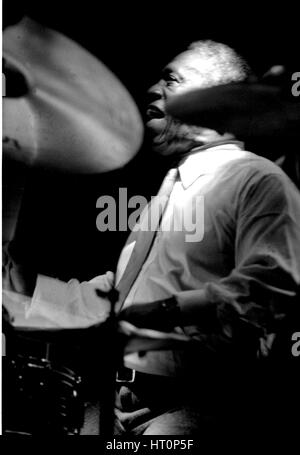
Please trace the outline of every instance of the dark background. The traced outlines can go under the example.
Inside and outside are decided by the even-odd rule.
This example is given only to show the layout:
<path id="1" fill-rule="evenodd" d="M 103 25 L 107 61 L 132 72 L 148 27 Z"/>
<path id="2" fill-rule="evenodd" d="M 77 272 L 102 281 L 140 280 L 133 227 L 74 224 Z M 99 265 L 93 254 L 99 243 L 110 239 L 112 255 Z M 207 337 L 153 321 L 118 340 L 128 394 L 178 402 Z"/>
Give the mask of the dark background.
<path id="1" fill-rule="evenodd" d="M 261 75 L 273 64 L 285 64 L 290 72 L 300 71 L 299 53 L 297 35 L 297 12 L 285 2 L 284 8 L 274 4 L 264 11 L 261 5 L 245 2 L 237 9 L 229 6 L 221 7 L 215 2 L 204 3 L 199 1 L 174 3 L 169 1 L 151 2 L 95 2 L 87 1 L 76 4 L 64 1 L 38 2 L 30 1 L 16 2 L 11 0 L 4 2 L 4 26 L 18 21 L 24 13 L 36 20 L 69 36 L 95 55 L 115 73 L 131 93 L 141 111 L 145 109 L 145 95 L 147 88 L 155 82 L 163 66 L 192 41 L 202 39 L 212 39 L 225 42 L 244 55 L 256 72 Z M 73 277 L 85 280 L 108 270 L 114 270 L 118 255 L 127 233 L 111 232 L 99 233 L 96 228 L 96 217 L 99 212 L 96 208 L 96 201 L 99 196 L 108 194 L 117 195 L 119 187 L 128 187 L 129 194 L 142 194 L 149 196 L 155 193 L 165 171 L 163 162 L 153 156 L 145 140 L 140 152 L 125 168 L 110 173 L 91 176 L 64 175 L 44 170 L 32 170 L 25 194 L 16 238 L 12 247 L 13 253 L 18 261 L 39 272 L 67 280 Z M 292 146 L 286 139 L 281 143 L 268 141 L 267 154 L 270 150 Z M 265 143 L 260 147 L 265 150 Z"/>

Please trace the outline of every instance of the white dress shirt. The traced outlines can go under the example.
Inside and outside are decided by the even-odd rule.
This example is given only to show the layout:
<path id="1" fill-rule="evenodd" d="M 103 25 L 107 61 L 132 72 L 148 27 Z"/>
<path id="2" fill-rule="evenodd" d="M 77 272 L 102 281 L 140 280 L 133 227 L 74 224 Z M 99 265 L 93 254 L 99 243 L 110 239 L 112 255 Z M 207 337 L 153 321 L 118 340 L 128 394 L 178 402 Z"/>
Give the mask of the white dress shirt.
<path id="1" fill-rule="evenodd" d="M 175 328 L 180 333 L 184 333 L 199 340 L 201 346 L 210 352 L 222 353 L 235 344 L 234 325 L 238 321 L 261 331 L 261 341 L 265 350 L 269 349 L 268 343 L 276 329 L 276 322 L 282 318 L 294 299 L 300 282 L 300 197 L 298 189 L 278 166 L 266 159 L 243 150 L 240 142 L 233 141 L 221 144 L 205 146 L 192 150 L 179 166 L 179 178 L 174 186 L 151 250 L 128 294 L 123 307 L 133 304 L 141 304 L 175 296 L 182 307 L 191 303 L 198 305 L 207 304 L 216 309 L 217 325 L 213 326 L 205 320 L 196 320 L 193 326 Z M 201 356 L 182 351 L 173 350 L 131 354 L 124 359 L 126 366 L 147 373 L 171 376 L 183 374 L 191 370 L 201 371 Z M 133 241 L 124 247 L 118 263 L 116 281 L 120 281 L 134 247 Z M 35 293 L 45 288 L 44 280 L 38 279 Z M 190 222 L 181 224 L 183 212 Z M 80 291 L 81 299 L 89 298 Z M 95 290 L 89 287 L 89 295 Z"/>
<path id="2" fill-rule="evenodd" d="M 266 338 L 272 331 L 277 318 L 284 314 L 300 280 L 300 198 L 298 190 L 278 166 L 266 159 L 243 150 L 241 143 L 233 141 L 222 145 L 201 147 L 192 151 L 179 166 L 180 178 L 175 184 L 152 248 L 125 301 L 123 308 L 133 303 L 141 304 L 167 298 L 175 295 L 182 306 L 187 302 L 209 302 L 216 306 L 218 318 L 222 328 L 221 333 L 212 331 L 205 325 L 205 321 L 195 321 L 195 326 L 175 329 L 198 338 L 210 349 L 217 350 L 222 343 L 231 340 L 231 325 L 232 315 L 236 315 L 251 326 L 261 329 Z M 187 366 L 184 353 L 177 351 L 158 351 L 139 354 L 132 354 L 126 357 L 126 366 L 152 374 L 177 375 L 184 371 Z M 134 243 L 125 246 L 118 265 L 117 282 L 121 277 L 134 247 Z M 192 223 L 178 223 L 184 212 L 187 218 L 195 220 L 194 232 L 190 232 Z M 181 225 L 181 229 L 169 229 L 173 225 Z M 192 360 L 201 363 L 201 358 Z"/>

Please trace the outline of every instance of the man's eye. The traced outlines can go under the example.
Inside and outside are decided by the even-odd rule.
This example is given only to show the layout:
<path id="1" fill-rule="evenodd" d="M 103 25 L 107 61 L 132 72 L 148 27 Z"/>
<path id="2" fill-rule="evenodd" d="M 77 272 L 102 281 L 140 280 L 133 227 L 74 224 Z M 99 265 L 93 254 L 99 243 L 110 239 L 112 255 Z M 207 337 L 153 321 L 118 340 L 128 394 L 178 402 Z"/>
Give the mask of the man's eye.
<path id="1" fill-rule="evenodd" d="M 167 86 L 171 86 L 177 83 L 178 83 L 178 81 L 175 77 L 169 76 L 166 80 L 166 84 Z"/>

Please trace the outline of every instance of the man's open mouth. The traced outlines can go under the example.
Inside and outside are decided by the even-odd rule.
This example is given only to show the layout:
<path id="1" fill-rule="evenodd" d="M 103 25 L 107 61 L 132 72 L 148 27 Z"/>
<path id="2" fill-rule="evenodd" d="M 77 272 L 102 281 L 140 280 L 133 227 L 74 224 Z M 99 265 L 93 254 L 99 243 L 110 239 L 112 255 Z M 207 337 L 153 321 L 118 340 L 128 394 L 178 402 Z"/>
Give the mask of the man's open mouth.
<path id="1" fill-rule="evenodd" d="M 149 120 L 154 119 L 158 119 L 163 118 L 165 117 L 165 113 L 156 106 L 154 105 L 149 105 L 146 112 L 146 115 Z"/>

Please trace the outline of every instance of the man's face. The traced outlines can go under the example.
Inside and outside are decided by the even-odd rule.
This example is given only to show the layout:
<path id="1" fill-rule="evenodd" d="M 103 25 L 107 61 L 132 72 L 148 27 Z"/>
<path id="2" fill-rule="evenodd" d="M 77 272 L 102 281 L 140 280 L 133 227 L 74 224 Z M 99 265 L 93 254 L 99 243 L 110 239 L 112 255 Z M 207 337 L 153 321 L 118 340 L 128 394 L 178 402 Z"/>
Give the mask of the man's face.
<path id="1" fill-rule="evenodd" d="M 148 90 L 150 104 L 148 104 L 146 126 L 151 137 L 154 146 L 160 153 L 165 155 L 173 153 L 172 147 L 169 147 L 172 142 L 179 141 L 179 136 L 186 138 L 187 131 L 190 127 L 181 124 L 165 113 L 166 101 L 172 97 L 194 89 L 204 88 L 209 85 L 205 76 L 209 70 L 208 66 L 209 62 L 205 59 L 197 56 L 188 51 L 179 55 L 169 64 L 163 70 L 161 80 Z M 201 133 L 201 128 L 197 127 L 197 132 Z"/>

